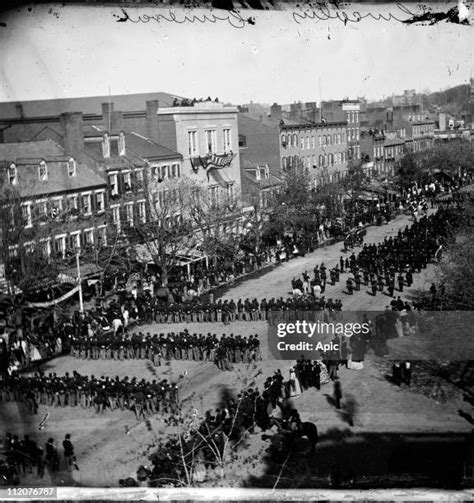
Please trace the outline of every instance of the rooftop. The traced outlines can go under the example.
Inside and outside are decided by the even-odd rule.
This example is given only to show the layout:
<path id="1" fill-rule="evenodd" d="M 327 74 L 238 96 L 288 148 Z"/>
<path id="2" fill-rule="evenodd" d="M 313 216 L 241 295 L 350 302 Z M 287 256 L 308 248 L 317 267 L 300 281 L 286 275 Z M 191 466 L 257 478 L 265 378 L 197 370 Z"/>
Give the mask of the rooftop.
<path id="1" fill-rule="evenodd" d="M 68 158 L 60 145 L 51 140 L 34 142 L 12 143 L 0 144 L 0 160 L 9 163 L 16 163 L 18 178 L 17 187 L 22 198 L 80 190 L 96 187 L 106 187 L 106 181 L 98 175 L 85 165 L 80 163 L 76 163 L 76 176 L 68 176 Z M 43 181 L 39 179 L 38 165 L 43 159 L 47 166 L 47 180 Z"/>
<path id="2" fill-rule="evenodd" d="M 119 95 L 66 98 L 46 100 L 0 102 L 0 119 L 14 119 L 57 116 L 65 112 L 75 112 L 79 111 L 85 114 L 97 114 L 101 109 L 102 103 L 113 103 L 115 109 L 125 112 L 138 111 L 142 111 L 146 109 L 146 101 L 158 100 L 160 107 L 171 107 L 175 98 L 182 99 L 181 97 L 167 93 L 161 92 L 154 92 L 150 93 L 124 94 Z"/>

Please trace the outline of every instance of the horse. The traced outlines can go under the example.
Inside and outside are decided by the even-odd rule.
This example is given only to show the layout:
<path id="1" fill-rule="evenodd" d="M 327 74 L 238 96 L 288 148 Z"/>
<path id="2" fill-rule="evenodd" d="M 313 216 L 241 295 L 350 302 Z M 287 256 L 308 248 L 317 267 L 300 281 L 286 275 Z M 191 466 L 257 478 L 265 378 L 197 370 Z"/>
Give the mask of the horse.
<path id="1" fill-rule="evenodd" d="M 277 425 L 278 431 L 275 438 L 271 441 L 275 447 L 275 441 L 278 448 L 276 449 L 280 452 L 285 452 L 293 448 L 297 439 L 301 438 L 305 438 L 309 441 L 311 449 L 309 453 L 314 455 L 319 438 L 317 426 L 311 422 L 302 422 L 296 427 L 289 430 L 285 429 L 280 421 L 274 418 L 273 419 L 273 424 Z"/>

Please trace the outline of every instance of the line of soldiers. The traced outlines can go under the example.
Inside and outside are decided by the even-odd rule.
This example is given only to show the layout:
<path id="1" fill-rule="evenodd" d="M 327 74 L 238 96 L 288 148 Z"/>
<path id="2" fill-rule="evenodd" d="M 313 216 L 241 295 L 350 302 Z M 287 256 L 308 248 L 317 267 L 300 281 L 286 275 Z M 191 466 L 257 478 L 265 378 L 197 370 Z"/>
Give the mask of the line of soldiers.
<path id="1" fill-rule="evenodd" d="M 223 334 L 220 339 L 214 334 L 208 333 L 207 335 L 191 333 L 186 329 L 180 332 L 154 334 L 139 332 L 128 335 L 114 335 L 110 333 L 103 334 L 74 336 L 70 336 L 71 355 L 77 358 L 90 359 L 112 359 L 116 360 L 135 359 L 148 359 L 156 366 L 161 366 L 163 360 L 182 360 L 218 362 L 225 358 L 234 363 L 247 363 L 260 360 L 260 342 L 257 334 L 248 337 L 234 334 Z"/>
<path id="2" fill-rule="evenodd" d="M 359 291 L 362 284 L 370 287 L 373 295 L 387 287 L 388 294 L 392 297 L 397 283 L 398 289 L 402 293 L 405 285 L 410 287 L 413 282 L 413 274 L 424 269 L 435 254 L 441 244 L 445 243 L 451 230 L 456 225 L 456 215 L 454 211 L 441 209 L 429 217 L 424 217 L 410 227 L 398 231 L 398 234 L 394 237 L 385 238 L 383 242 L 377 244 L 365 245 L 357 256 L 353 253 L 349 258 L 349 269 L 353 275 L 346 282 L 347 293 L 352 294 L 354 290 Z M 348 266 L 346 258 L 344 265 Z"/>
<path id="3" fill-rule="evenodd" d="M 31 414 L 37 414 L 39 404 L 48 406 L 94 408 L 97 413 L 102 413 L 107 409 L 134 410 L 137 419 L 141 416 L 154 413 L 175 414 L 178 409 L 178 384 L 169 382 L 165 379 L 161 381 L 154 380 L 150 382 L 144 379 L 139 380 L 134 377 L 130 380 L 128 376 L 121 379 L 117 376 L 113 379 L 106 377 L 84 376 L 75 371 L 71 376 L 68 372 L 63 376 L 59 376 L 55 373 L 44 375 L 36 374 L 32 377 L 26 377 L 15 374 L 5 379 L 0 381 L 0 397 L 3 402 L 23 402 Z"/>

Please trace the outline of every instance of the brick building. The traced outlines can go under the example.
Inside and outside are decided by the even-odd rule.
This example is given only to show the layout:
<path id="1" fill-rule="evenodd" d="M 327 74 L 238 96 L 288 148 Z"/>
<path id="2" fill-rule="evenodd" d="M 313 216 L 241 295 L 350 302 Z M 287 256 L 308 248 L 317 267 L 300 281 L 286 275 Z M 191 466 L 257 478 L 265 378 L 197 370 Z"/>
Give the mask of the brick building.
<path id="1" fill-rule="evenodd" d="M 291 125 L 283 123 L 280 126 L 280 154 L 282 170 L 295 167 L 307 170 L 314 185 L 340 180 L 344 176 L 347 169 L 348 157 L 347 153 L 348 147 L 347 140 L 346 121 L 342 122 L 332 122 L 309 124 L 301 124 Z"/>
<path id="2" fill-rule="evenodd" d="M 21 202 L 21 217 L 19 221 L 13 218 L 12 223 L 25 229 L 20 235 L 19 243 L 9 245 L 13 254 L 17 253 L 20 246 L 29 247 L 40 245 L 46 255 L 56 254 L 65 257 L 67 253 L 93 244 L 106 245 L 106 194 L 107 186 L 106 181 L 86 165 L 72 156 L 67 154 L 61 146 L 52 140 L 0 144 L 1 180 L 2 187 L 11 186 L 17 191 Z"/>

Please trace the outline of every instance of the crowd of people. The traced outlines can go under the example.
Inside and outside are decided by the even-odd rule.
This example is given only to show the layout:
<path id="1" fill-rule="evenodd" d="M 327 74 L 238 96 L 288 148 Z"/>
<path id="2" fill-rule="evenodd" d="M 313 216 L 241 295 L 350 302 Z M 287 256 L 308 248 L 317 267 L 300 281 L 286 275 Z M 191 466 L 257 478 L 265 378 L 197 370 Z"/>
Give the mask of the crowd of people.
<path id="1" fill-rule="evenodd" d="M 15 373 L 7 378 L 0 381 L 0 397 L 3 402 L 17 402 L 24 403 L 30 414 L 38 414 L 39 405 L 59 407 L 72 407 L 93 408 L 98 413 L 102 413 L 107 410 L 133 410 L 137 418 L 144 417 L 155 413 L 170 414 L 175 414 L 179 408 L 178 384 L 169 382 L 165 379 L 149 381 L 143 379 L 139 380 L 135 377 L 113 378 L 106 377 L 84 376 L 75 371 L 71 375 L 67 373 L 63 376 L 58 376 L 55 372 L 47 375 L 37 374 L 29 377 Z"/>
<path id="2" fill-rule="evenodd" d="M 39 478 L 44 478 L 46 467 L 52 475 L 60 470 L 62 464 L 69 470 L 73 467 L 77 470 L 79 469 L 74 451 L 74 447 L 71 440 L 71 434 L 66 434 L 62 443 L 64 463 L 61 462 L 61 458 L 54 438 L 49 438 L 45 445 L 44 449 L 32 438 L 27 433 L 23 439 L 18 436 L 7 432 L 3 441 L 3 452 L 6 459 L 0 459 L 0 478 L 5 484 L 3 485 L 15 486 L 21 483 L 20 477 L 30 474 Z"/>

